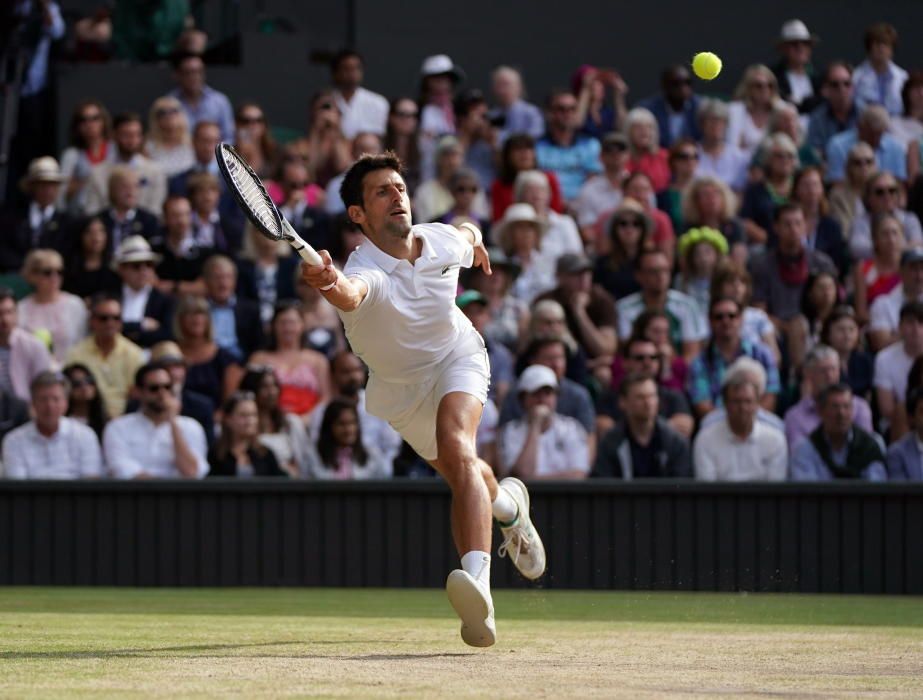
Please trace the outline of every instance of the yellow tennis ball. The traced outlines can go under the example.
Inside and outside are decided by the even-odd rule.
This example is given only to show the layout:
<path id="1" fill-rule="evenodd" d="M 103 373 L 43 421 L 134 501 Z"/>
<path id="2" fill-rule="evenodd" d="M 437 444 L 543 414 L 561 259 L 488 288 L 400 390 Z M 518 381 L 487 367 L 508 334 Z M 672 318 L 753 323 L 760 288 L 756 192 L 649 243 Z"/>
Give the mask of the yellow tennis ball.
<path id="1" fill-rule="evenodd" d="M 716 54 L 709 52 L 700 52 L 694 56 L 692 63 L 693 70 L 698 77 L 705 80 L 711 80 L 718 76 L 722 68 L 722 61 Z"/>

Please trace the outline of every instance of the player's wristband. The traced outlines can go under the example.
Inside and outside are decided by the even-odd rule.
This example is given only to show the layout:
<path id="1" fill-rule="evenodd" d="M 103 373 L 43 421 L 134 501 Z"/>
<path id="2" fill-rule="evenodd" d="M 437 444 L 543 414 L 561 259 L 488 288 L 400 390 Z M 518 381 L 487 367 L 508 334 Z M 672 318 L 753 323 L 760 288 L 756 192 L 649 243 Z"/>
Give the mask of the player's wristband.
<path id="1" fill-rule="evenodd" d="M 330 284 L 326 286 L 322 287 L 319 288 L 319 291 L 328 291 L 332 289 L 337 285 L 338 279 L 335 280 Z"/>
<path id="2" fill-rule="evenodd" d="M 479 247 L 483 241 L 483 237 L 481 232 L 477 227 L 472 224 L 468 222 L 464 222 L 458 227 L 469 230 L 472 234 L 474 238 L 472 245 L 475 248 Z"/>

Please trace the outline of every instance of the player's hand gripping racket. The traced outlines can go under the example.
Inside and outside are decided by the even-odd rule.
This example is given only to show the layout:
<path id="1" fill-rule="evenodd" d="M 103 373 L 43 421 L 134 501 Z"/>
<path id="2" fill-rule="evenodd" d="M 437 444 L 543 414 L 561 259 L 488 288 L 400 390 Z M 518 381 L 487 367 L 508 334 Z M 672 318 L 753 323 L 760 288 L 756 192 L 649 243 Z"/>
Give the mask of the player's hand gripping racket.
<path id="1" fill-rule="evenodd" d="M 220 143 L 216 148 L 216 159 L 222 176 L 245 214 L 258 231 L 271 240 L 284 240 L 290 244 L 307 263 L 314 265 L 322 265 L 322 259 L 314 249 L 301 238 L 278 210 L 259 178 L 246 161 L 228 143 Z"/>

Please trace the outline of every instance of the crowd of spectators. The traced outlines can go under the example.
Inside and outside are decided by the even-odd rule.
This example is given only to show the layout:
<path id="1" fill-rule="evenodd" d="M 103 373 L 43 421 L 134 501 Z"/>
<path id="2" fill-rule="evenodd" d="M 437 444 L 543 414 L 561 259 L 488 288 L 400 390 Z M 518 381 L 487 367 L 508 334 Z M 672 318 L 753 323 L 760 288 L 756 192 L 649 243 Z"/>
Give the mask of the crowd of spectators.
<path id="1" fill-rule="evenodd" d="M 73 107 L 67 148 L 33 158 L 21 183 L 26 205 L 5 211 L 0 251 L 0 424 L 6 478 L 179 478 L 271 476 L 300 479 L 372 479 L 433 474 L 389 426 L 365 408 L 366 368 L 348 347 L 338 316 L 322 297 L 300 279 L 298 259 L 286 245 L 268 241 L 249 228 L 218 175 L 213 153 L 219 141 L 231 141 L 266 180 L 269 193 L 302 236 L 342 265 L 356 245 L 370 245 L 346 214 L 338 190 L 345 169 L 361 154 L 392 149 L 403 161 L 417 222 L 474 223 L 484 230 L 494 274 L 472 269 L 463 273 L 456 306 L 484 337 L 493 374 L 478 436 L 478 451 L 502 475 L 556 479 L 669 477 L 708 480 L 923 479 L 923 174 L 923 71 L 906 71 L 893 63 L 898 31 L 884 22 L 868 27 L 859 65 L 838 59 L 819 69 L 810 62 L 816 38 L 800 20 L 788 21 L 779 32 L 777 65 L 749 65 L 729 102 L 702 94 L 685 64 L 665 67 L 657 93 L 635 98 L 616 70 L 579 65 L 569 86 L 551 91 L 541 105 L 527 102 L 523 75 L 511 66 L 497 66 L 483 92 L 448 55 L 427 56 L 421 63 L 419 98 L 379 95 L 364 85 L 363 56 L 344 49 L 331 62 L 330 83 L 309 99 L 309 122 L 300 138 L 278 141 L 261 104 L 233 100 L 209 86 L 202 54 L 184 51 L 171 56 L 176 88 L 131 112 L 113 114 L 91 95 Z"/>

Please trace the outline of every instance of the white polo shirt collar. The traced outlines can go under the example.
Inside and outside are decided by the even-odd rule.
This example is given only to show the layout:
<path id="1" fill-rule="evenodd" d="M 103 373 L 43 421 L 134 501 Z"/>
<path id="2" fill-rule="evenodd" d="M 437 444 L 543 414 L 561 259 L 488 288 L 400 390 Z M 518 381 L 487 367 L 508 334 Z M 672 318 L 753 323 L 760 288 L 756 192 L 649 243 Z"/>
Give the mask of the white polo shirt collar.
<path id="1" fill-rule="evenodd" d="M 412 267 L 414 263 L 393 257 L 381 249 L 370 240 L 366 238 L 367 244 L 363 246 L 368 257 L 380 268 L 385 272 L 389 274 L 393 273 L 401 262 L 406 262 Z M 428 260 L 435 259 L 438 254 L 431 244 L 421 232 L 413 232 L 414 237 L 422 240 L 422 246 L 420 258 L 424 258 Z"/>

